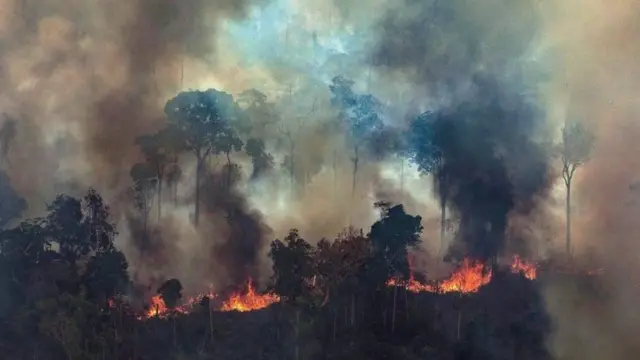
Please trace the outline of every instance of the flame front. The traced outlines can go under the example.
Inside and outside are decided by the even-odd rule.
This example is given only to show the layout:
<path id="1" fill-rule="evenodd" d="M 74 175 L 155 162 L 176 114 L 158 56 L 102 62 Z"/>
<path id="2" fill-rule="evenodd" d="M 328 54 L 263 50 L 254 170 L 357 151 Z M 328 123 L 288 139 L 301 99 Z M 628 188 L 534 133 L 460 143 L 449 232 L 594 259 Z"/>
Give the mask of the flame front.
<path id="1" fill-rule="evenodd" d="M 161 318 L 166 316 L 169 310 L 166 305 L 164 301 L 160 295 L 156 295 L 151 298 L 149 308 L 146 313 L 144 317 L 146 318 L 157 317 L 161 317 Z"/>
<path id="2" fill-rule="evenodd" d="M 234 311 L 245 312 L 259 310 L 267 307 L 270 305 L 280 301 L 280 297 L 275 294 L 271 293 L 262 294 L 258 293 L 253 285 L 253 281 L 249 278 L 245 290 L 234 293 L 224 302 L 219 311 Z M 162 318 L 166 318 L 171 312 L 160 295 L 155 295 L 150 300 L 149 308 L 146 312 L 140 319 L 146 319 L 155 317 Z M 189 298 L 181 305 L 175 308 L 173 312 L 184 314 L 188 314 L 195 305 L 199 303 L 206 297 L 211 299 L 219 296 L 216 293 L 210 292 L 206 294 L 202 294 Z"/>
<path id="3" fill-rule="evenodd" d="M 244 312 L 253 311 L 265 308 L 275 303 L 280 301 L 280 297 L 272 293 L 259 294 L 256 291 L 250 278 L 247 283 L 246 292 L 238 292 L 231 295 L 228 300 L 224 302 L 221 311 L 233 311 Z"/>
<path id="4" fill-rule="evenodd" d="M 411 270 L 409 280 L 405 281 L 390 279 L 387 283 L 388 286 L 402 286 L 414 293 L 426 292 L 443 293 L 457 292 L 464 293 L 475 293 L 483 286 L 489 283 L 492 278 L 492 272 L 483 263 L 474 261 L 469 259 L 464 259 L 460 265 L 452 274 L 449 278 L 440 281 L 434 284 L 423 284 L 415 279 Z M 518 256 L 515 256 L 509 269 L 514 273 L 519 273 L 529 280 L 534 280 L 537 276 L 537 268 L 535 264 L 528 263 Z"/>
<path id="5" fill-rule="evenodd" d="M 526 278 L 530 280 L 536 279 L 537 275 L 537 269 L 535 265 L 528 263 L 519 256 L 515 255 L 513 261 L 510 267 L 512 272 L 517 274 L 518 273 L 522 274 Z"/>

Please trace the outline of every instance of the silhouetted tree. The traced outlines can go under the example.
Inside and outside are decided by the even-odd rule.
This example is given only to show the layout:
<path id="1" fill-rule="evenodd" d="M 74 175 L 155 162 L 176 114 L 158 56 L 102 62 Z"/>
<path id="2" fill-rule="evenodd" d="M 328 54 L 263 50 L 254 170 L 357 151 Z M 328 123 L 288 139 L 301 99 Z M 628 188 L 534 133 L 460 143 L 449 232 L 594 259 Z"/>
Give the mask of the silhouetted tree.
<path id="1" fill-rule="evenodd" d="M 235 131 L 232 127 L 227 127 L 219 136 L 216 142 L 215 149 L 216 154 L 224 153 L 227 161 L 226 168 L 227 168 L 226 177 L 226 182 L 225 186 L 227 191 L 229 191 L 231 187 L 232 183 L 232 175 L 234 168 L 231 159 L 230 154 L 235 151 L 241 151 L 243 146 L 243 142 L 238 136 Z"/>
<path id="2" fill-rule="evenodd" d="M 379 202 L 375 206 L 381 211 L 381 219 L 372 225 L 369 235 L 373 247 L 374 255 L 380 259 L 384 265 L 388 277 L 394 278 L 398 284 L 401 280 L 407 280 L 410 274 L 410 270 L 407 258 L 407 247 L 416 247 L 420 242 L 420 235 L 423 229 L 420 216 L 412 216 L 406 213 L 402 205 L 391 206 L 389 203 Z M 394 286 L 394 290 L 392 316 L 392 331 L 395 330 L 395 321 L 397 298 L 397 286 Z"/>
<path id="3" fill-rule="evenodd" d="M 136 143 L 140 148 L 144 156 L 149 169 L 153 172 L 157 181 L 157 189 L 156 193 L 158 201 L 157 204 L 157 219 L 159 220 L 161 216 L 162 198 L 162 186 L 170 164 L 176 163 L 178 155 L 182 147 L 182 140 L 181 135 L 174 126 L 170 126 L 152 135 L 147 135 L 141 136 L 136 139 Z"/>
<path id="4" fill-rule="evenodd" d="M 371 95 L 364 95 L 356 94 L 352 88 L 355 82 L 340 76 L 333 78 L 332 83 L 329 87 L 332 94 L 331 104 L 339 109 L 339 117 L 347 125 L 348 142 L 353 148 L 353 177 L 352 192 L 355 192 L 361 152 L 365 146 L 371 145 L 371 140 L 376 134 L 382 130 L 383 124 L 380 115 L 382 104 L 378 99 Z"/>
<path id="5" fill-rule="evenodd" d="M 240 111 L 231 94 L 213 89 L 203 91 L 194 91 L 182 92 L 168 101 L 165 107 L 165 113 L 169 121 L 176 129 L 182 133 L 185 145 L 196 157 L 196 184 L 194 224 L 198 225 L 200 213 L 200 181 L 204 165 L 209 156 L 217 151 L 232 151 L 237 143 L 231 129 L 231 123 L 240 116 Z M 225 141 L 220 142 L 221 138 Z"/>
<path id="6" fill-rule="evenodd" d="M 299 356 L 299 326 L 301 309 L 299 308 L 301 299 L 310 293 L 310 281 L 313 275 L 313 250 L 310 244 L 300 237 L 297 229 L 292 229 L 287 237 L 282 241 L 277 239 L 272 242 L 269 256 L 273 262 L 273 289 L 289 304 L 295 307 L 296 320 L 295 325 L 296 340 L 295 357 L 297 360 Z"/>
<path id="7" fill-rule="evenodd" d="M 157 292 L 161 297 L 167 307 L 172 311 L 173 327 L 173 339 L 174 347 L 177 347 L 177 339 L 176 318 L 175 309 L 177 306 L 179 301 L 182 297 L 181 292 L 183 288 L 179 280 L 175 279 L 169 279 L 158 288 Z"/>
<path id="8" fill-rule="evenodd" d="M 567 255 L 571 255 L 571 228 L 570 224 L 571 220 L 571 186 L 575 171 L 587 161 L 588 161 L 595 138 L 592 133 L 579 122 L 569 122 L 562 128 L 562 143 L 560 148 L 560 152 L 562 164 L 562 174 L 566 189 L 566 251 Z"/>
<path id="9" fill-rule="evenodd" d="M 436 135 L 438 122 L 444 121 L 435 114 L 430 112 L 426 112 L 414 120 L 411 125 L 407 135 L 408 141 L 408 154 L 413 162 L 417 165 L 420 172 L 424 174 L 428 174 L 432 175 L 439 199 L 440 207 L 440 252 L 443 250 L 445 238 L 446 226 L 446 212 L 449 188 L 447 178 L 447 169 L 442 151 L 436 144 Z"/>
<path id="10" fill-rule="evenodd" d="M 251 178 L 255 180 L 259 178 L 263 174 L 268 171 L 273 167 L 273 158 L 270 154 L 266 152 L 264 142 L 263 140 L 254 138 L 252 138 L 247 141 L 245 148 L 246 153 L 251 157 L 253 166 Z"/>
<path id="11" fill-rule="evenodd" d="M 167 183 L 170 189 L 172 199 L 174 206 L 177 206 L 177 190 L 178 184 L 182 176 L 182 171 L 180 167 L 175 163 L 170 166 L 170 167 L 166 175 Z"/>
<path id="12" fill-rule="evenodd" d="M 154 171 L 145 163 L 138 163 L 133 166 L 130 171 L 130 176 L 133 181 L 133 194 L 134 204 L 136 208 L 140 213 L 143 223 L 144 234 L 145 238 L 148 236 L 147 229 L 149 214 L 151 210 L 153 197 L 154 197 L 158 188 L 157 185 L 158 180 Z"/>

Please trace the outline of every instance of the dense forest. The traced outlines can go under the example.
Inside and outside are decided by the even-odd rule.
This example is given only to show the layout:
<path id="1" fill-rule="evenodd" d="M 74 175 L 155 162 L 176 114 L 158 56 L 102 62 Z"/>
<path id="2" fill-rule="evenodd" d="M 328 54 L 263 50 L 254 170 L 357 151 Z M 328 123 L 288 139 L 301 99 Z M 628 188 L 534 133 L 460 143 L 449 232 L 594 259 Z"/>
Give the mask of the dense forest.
<path id="1" fill-rule="evenodd" d="M 413 271 L 412 258 L 424 239 L 421 216 L 408 214 L 402 205 L 379 200 L 373 204 L 380 217 L 367 229 L 348 227 L 333 239 L 307 239 L 296 229 L 270 242 L 268 256 L 272 266 L 270 279 L 259 285 L 252 278 L 256 270 L 237 270 L 229 287 L 196 294 L 177 278 L 166 278 L 155 284 L 141 284 L 131 276 L 127 259 L 115 244 L 118 234 L 108 205 L 98 192 L 90 188 L 82 198 L 59 194 L 41 217 L 19 220 L 27 205 L 3 176 L 3 230 L 0 234 L 2 353 L 6 359 L 356 359 L 551 359 L 544 341 L 552 327 L 539 292 L 539 279 L 558 270 L 531 262 L 505 246 L 505 219 L 520 196 L 507 178 L 504 158 L 493 155 L 495 144 L 535 153 L 535 144 L 510 139 L 509 123 L 500 124 L 506 132 L 491 132 L 492 141 L 458 141 L 462 134 L 507 118 L 507 113 L 487 102 L 478 107 L 461 107 L 457 113 L 426 113 L 415 118 L 407 130 L 386 127 L 381 119 L 381 104 L 374 96 L 354 93 L 352 81 L 336 76 L 329 87 L 338 120 L 351 147 L 354 190 L 360 160 L 401 155 L 431 177 L 442 205 L 441 237 L 446 231 L 445 211 L 450 208 L 458 219 L 453 246 L 432 260 L 454 263 L 454 271 L 448 278 L 434 279 Z M 131 186 L 126 196 L 137 211 L 129 220 L 141 259 L 157 256 L 158 237 L 149 218 L 162 219 L 163 205 L 178 204 L 176 185 L 181 174 L 180 161 L 185 154 L 195 160 L 193 224 L 196 228 L 211 211 L 223 211 L 231 232 L 227 246 L 219 249 L 233 267 L 249 266 L 258 258 L 263 234 L 237 188 L 244 174 L 233 158 L 241 155 L 250 158 L 249 183 L 277 171 L 291 177 L 291 192 L 303 189 L 292 157 L 277 167 L 265 144 L 265 135 L 274 124 L 261 123 L 271 111 L 265 96 L 256 90 L 245 92 L 238 101 L 230 94 L 214 90 L 181 92 L 165 104 L 166 126 L 156 133 L 136 138 L 144 160 L 130 167 Z M 566 127 L 560 150 L 567 192 L 574 172 L 586 160 L 592 136 L 578 123 Z M 593 274 L 574 272 L 567 281 L 583 280 L 588 285 Z M 221 169 L 210 165 L 213 157 L 224 161 Z M 493 95 L 491 82 L 482 84 L 485 94 Z M 567 229 L 567 254 L 571 253 L 570 234 Z M 484 111 L 494 111 L 489 124 Z M 476 162 L 468 156 L 477 153 Z"/>

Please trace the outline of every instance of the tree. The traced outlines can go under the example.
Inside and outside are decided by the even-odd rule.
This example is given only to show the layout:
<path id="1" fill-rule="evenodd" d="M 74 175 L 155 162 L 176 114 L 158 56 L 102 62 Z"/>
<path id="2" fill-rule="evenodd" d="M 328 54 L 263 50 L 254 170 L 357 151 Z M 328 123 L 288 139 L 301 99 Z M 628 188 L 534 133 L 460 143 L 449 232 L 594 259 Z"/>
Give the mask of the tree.
<path id="1" fill-rule="evenodd" d="M 273 166 L 273 158 L 270 154 L 266 152 L 265 147 L 264 141 L 262 139 L 252 138 L 247 141 L 245 148 L 246 153 L 251 157 L 253 166 L 251 178 L 253 180 L 257 179 L 266 172 L 270 170 Z"/>
<path id="2" fill-rule="evenodd" d="M 145 163 L 138 163 L 133 166 L 130 171 L 130 176 L 134 183 L 133 188 L 134 205 L 140 213 L 143 223 L 143 229 L 146 243 L 148 219 L 152 204 L 152 200 L 156 193 L 158 180 L 155 175 L 154 171 Z"/>
<path id="3" fill-rule="evenodd" d="M 257 137 L 264 138 L 269 135 L 270 126 L 278 122 L 279 118 L 277 111 L 274 104 L 268 101 L 267 95 L 255 89 L 248 89 L 239 94 L 238 99 L 238 103 L 243 106 L 247 114 L 247 118 L 251 123 L 251 137 Z"/>
<path id="4" fill-rule="evenodd" d="M 269 256 L 273 262 L 273 275 L 272 277 L 274 290 L 281 296 L 282 296 L 289 305 L 296 306 L 296 317 L 295 330 L 296 336 L 295 359 L 298 359 L 299 349 L 299 327 L 301 310 L 299 307 L 301 299 L 310 293 L 310 281 L 313 276 L 313 250 L 310 244 L 299 236 L 298 230 L 292 229 L 287 237 L 285 237 L 284 242 L 277 239 L 272 242 Z"/>
<path id="5" fill-rule="evenodd" d="M 174 347 L 177 347 L 177 340 L 176 317 L 175 310 L 177 306 L 179 301 L 182 297 L 181 292 L 183 288 L 179 280 L 175 279 L 169 279 L 158 288 L 157 292 L 161 297 L 168 309 L 172 310 L 173 328 L 173 333 Z"/>
<path id="6" fill-rule="evenodd" d="M 410 275 L 410 270 L 407 258 L 408 253 L 406 248 L 418 246 L 423 228 L 420 216 L 412 216 L 406 213 L 402 205 L 391 206 L 391 204 L 383 202 L 379 202 L 374 205 L 381 211 L 381 219 L 372 225 L 369 235 L 373 247 L 374 255 L 384 264 L 387 276 L 396 280 L 396 284 L 403 280 L 407 280 Z M 392 316 L 392 331 L 395 330 L 395 323 L 397 292 L 397 286 L 394 286 L 394 290 Z"/>
<path id="7" fill-rule="evenodd" d="M 59 195 L 48 208 L 48 213 L 45 218 L 37 220 L 37 225 L 41 227 L 42 234 L 48 238 L 51 243 L 57 244 L 60 255 L 66 260 L 73 264 L 79 259 L 98 252 L 113 249 L 113 239 L 116 233 L 114 224 L 109 222 L 109 209 L 95 190 L 90 189 L 84 198 L 78 199 L 65 195 Z"/>
<path id="8" fill-rule="evenodd" d="M 241 151 L 243 146 L 243 142 L 238 136 L 233 128 L 229 126 L 220 135 L 216 143 L 215 150 L 216 154 L 224 153 L 227 160 L 226 169 L 227 167 L 226 190 L 229 192 L 232 184 L 232 175 L 234 168 L 230 156 L 231 152 L 236 151 Z"/>
<path id="9" fill-rule="evenodd" d="M 180 134 L 173 125 L 161 130 L 154 134 L 141 136 L 136 139 L 136 143 L 140 148 L 144 156 L 149 169 L 153 172 L 157 181 L 157 219 L 160 220 L 162 203 L 162 189 L 163 181 L 166 175 L 169 165 L 177 161 L 177 156 L 181 149 L 181 141 Z"/>
<path id="10" fill-rule="evenodd" d="M 406 137 L 408 138 L 408 154 L 413 163 L 417 164 L 419 171 L 424 174 L 431 174 L 438 195 L 441 215 L 440 220 L 440 252 L 443 250 L 446 230 L 446 213 L 449 188 L 447 178 L 447 169 L 442 151 L 436 144 L 436 131 L 437 123 L 442 121 L 438 116 L 430 112 L 426 112 L 421 115 L 412 122 Z"/>
<path id="11" fill-rule="evenodd" d="M 193 224 L 198 225 L 200 213 L 200 181 L 205 162 L 211 154 L 218 150 L 224 151 L 224 149 L 232 148 L 237 143 L 231 135 L 230 124 L 241 115 L 241 111 L 230 94 L 214 89 L 203 91 L 192 91 L 182 92 L 168 101 L 165 107 L 165 113 L 169 122 L 182 134 L 185 147 L 191 151 L 196 157 L 195 211 Z M 221 138 L 225 139 L 224 143 L 220 143 Z"/>
<path id="12" fill-rule="evenodd" d="M 166 175 L 167 183 L 170 189 L 171 197 L 172 197 L 174 206 L 177 206 L 177 190 L 178 184 L 182 176 L 182 171 L 180 167 L 175 163 L 169 168 L 169 169 Z"/>
<path id="13" fill-rule="evenodd" d="M 562 143 L 560 147 L 560 151 L 562 166 L 562 174 L 566 190 L 566 251 L 567 255 L 571 256 L 571 228 L 570 224 L 571 220 L 571 187 L 573 178 L 576 170 L 586 162 L 588 161 L 595 138 L 593 134 L 581 123 L 573 121 L 565 124 L 562 130 Z"/>
<path id="14" fill-rule="evenodd" d="M 352 193 L 355 193 L 355 189 L 357 181 L 357 174 L 359 167 L 360 158 L 363 147 L 372 143 L 372 138 L 382 130 L 383 124 L 380 115 L 382 104 L 378 99 L 369 94 L 364 95 L 356 94 L 352 89 L 354 81 L 339 76 L 332 79 L 332 83 L 329 87 L 332 94 L 331 104 L 339 109 L 339 119 L 347 125 L 347 139 L 353 148 L 353 174 Z"/>
<path id="15" fill-rule="evenodd" d="M 83 275 L 83 282 L 87 288 L 87 297 L 99 303 L 105 304 L 107 300 L 111 299 L 117 295 L 123 295 L 128 289 L 129 284 L 128 265 L 126 259 L 123 253 L 115 249 L 109 251 L 97 253 L 90 258 Z"/>

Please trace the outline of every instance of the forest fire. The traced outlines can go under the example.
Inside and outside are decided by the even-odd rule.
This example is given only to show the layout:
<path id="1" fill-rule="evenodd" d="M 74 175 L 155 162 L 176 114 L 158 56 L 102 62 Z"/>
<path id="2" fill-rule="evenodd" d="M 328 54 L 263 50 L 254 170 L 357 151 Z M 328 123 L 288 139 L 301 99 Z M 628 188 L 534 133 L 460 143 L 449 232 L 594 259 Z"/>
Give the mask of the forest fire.
<path id="1" fill-rule="evenodd" d="M 270 293 L 261 294 L 256 291 L 251 278 L 246 282 L 246 288 L 241 291 L 235 292 L 230 295 L 228 299 L 224 301 L 222 305 L 218 310 L 226 312 L 231 311 L 246 312 L 260 310 L 280 301 L 280 296 Z M 146 319 L 154 317 L 165 318 L 172 310 L 168 308 L 160 295 L 156 295 L 151 298 L 149 308 L 141 319 Z M 215 298 L 219 296 L 214 293 L 210 292 L 206 294 L 201 294 L 186 300 L 183 305 L 178 306 L 172 311 L 183 314 L 188 314 L 193 307 L 205 298 Z"/>
<path id="2" fill-rule="evenodd" d="M 413 271 L 411 271 L 409 279 L 405 282 L 390 279 L 387 283 L 388 286 L 403 285 L 409 291 L 415 293 L 425 292 L 444 293 L 458 292 L 464 294 L 477 292 L 483 286 L 489 283 L 492 277 L 492 272 L 483 263 L 474 261 L 470 259 L 464 259 L 458 268 L 453 272 L 449 278 L 440 281 L 433 284 L 424 284 L 416 280 L 413 275 Z M 530 280 L 535 280 L 537 273 L 537 269 L 534 264 L 529 264 L 518 256 L 515 256 L 510 268 L 513 273 L 520 273 Z"/>
<path id="3" fill-rule="evenodd" d="M 244 312 L 253 311 L 265 308 L 275 303 L 280 301 L 280 297 L 272 293 L 258 294 L 256 291 L 250 278 L 247 283 L 246 292 L 242 293 L 235 293 L 230 296 L 229 299 L 224 302 L 221 308 L 221 311 L 233 311 Z"/>
<path id="4" fill-rule="evenodd" d="M 537 275 L 537 269 L 535 265 L 528 263 L 519 256 L 515 255 L 510 268 L 513 273 L 520 273 L 528 279 L 532 280 L 536 279 Z"/>

